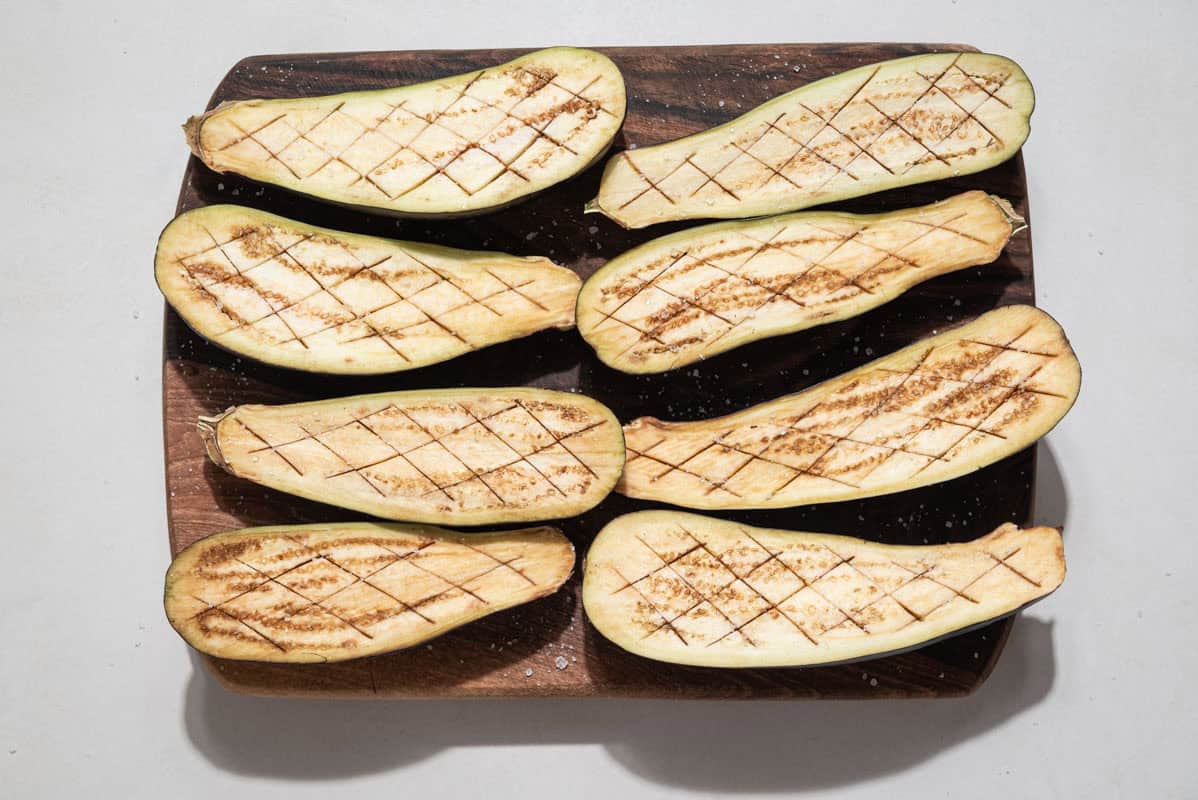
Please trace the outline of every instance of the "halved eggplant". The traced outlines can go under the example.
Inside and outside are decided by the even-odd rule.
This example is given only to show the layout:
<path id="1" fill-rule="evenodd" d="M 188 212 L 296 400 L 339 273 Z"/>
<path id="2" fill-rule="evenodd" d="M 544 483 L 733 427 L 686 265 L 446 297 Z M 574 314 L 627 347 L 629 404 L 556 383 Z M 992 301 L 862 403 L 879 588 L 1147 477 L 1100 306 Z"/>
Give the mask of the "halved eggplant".
<path id="1" fill-rule="evenodd" d="M 199 428 L 210 458 L 230 473 L 292 494 L 389 519 L 459 525 L 518 522 L 569 517 L 590 509 L 609 493 L 619 476 L 625 456 L 620 425 L 609 409 L 585 395 L 530 388 L 492 388 L 392 392 L 278 406 L 239 405 L 214 418 L 201 418 Z"/>
<path id="2" fill-rule="evenodd" d="M 623 79 L 617 67 L 605 56 L 592 50 L 558 47 L 530 53 L 503 65 L 415 85 L 318 97 L 227 102 L 183 125 L 190 149 L 212 170 L 237 174 L 331 202 L 404 216 L 466 216 L 499 209 L 576 175 L 603 156 L 623 122 L 626 104 Z"/>
<path id="3" fill-rule="evenodd" d="M 461 250 L 413 242 L 403 242 L 319 228 L 253 209 L 231 205 L 213 205 L 186 212 L 170 223 L 159 238 L 155 267 L 158 284 L 170 305 L 201 335 L 226 349 L 267 363 L 314 372 L 368 374 L 407 370 L 443 361 L 495 343 L 522 337 L 546 328 L 570 329 L 580 280 L 576 274 L 543 258 Z"/>
<path id="4" fill-rule="evenodd" d="M 989 312 L 968 323 L 935 335 L 809 389 L 715 419 L 687 422 L 664 422 L 646 416 L 624 426 L 628 458 L 618 490 L 625 495 L 694 508 L 766 508 L 855 499 L 911 489 L 964 475 L 1023 449 L 1048 432 L 1072 406 L 1080 389 L 1081 368 L 1060 326 L 1045 313 L 1031 306 L 1012 305 Z"/>
<path id="5" fill-rule="evenodd" d="M 723 125 L 671 142 L 619 153 L 607 163 L 597 198 L 587 207 L 630 229 L 666 221 L 699 218 L 743 218 L 789 211 L 902 186 L 982 171 L 1012 157 L 1027 137 L 1034 100 L 1033 88 L 1019 65 L 1001 56 L 978 53 L 946 53 L 915 56 L 872 64 L 817 81 L 780 96 Z"/>
<path id="6" fill-rule="evenodd" d="M 1065 564 L 1060 530 L 1048 527 L 1021 529 L 1009 523 L 970 543 L 896 547 L 843 536 L 757 528 L 711 517 L 668 511 L 645 511 L 617 517 L 597 535 L 584 561 L 583 601 L 587 617 L 600 633 L 624 650 L 659 661 L 710 667 L 771 667 L 842 663 L 905 651 L 1010 614 L 1054 591 L 1064 580 Z"/>
<path id="7" fill-rule="evenodd" d="M 169 622 L 190 645 L 204 653 L 228 659 L 295 663 L 340 661 L 413 646 L 477 618 L 554 593 L 570 575 L 575 559 L 572 545 L 556 528 L 542 527 L 498 533 L 459 534 L 430 526 L 368 523 L 343 523 L 253 528 L 218 534 L 194 543 L 175 558 L 166 574 L 165 607 Z"/>
<path id="8" fill-rule="evenodd" d="M 578 330 L 605 364 L 628 373 L 650 373 L 676 368 L 756 340 L 844 319 L 886 303 L 914 285 L 941 274 L 993 261 L 1023 222 L 1006 200 L 973 190 L 927 206 L 871 215 L 830 212 L 810 212 L 692 228 L 645 243 L 613 259 L 588 279 L 578 297 Z"/>

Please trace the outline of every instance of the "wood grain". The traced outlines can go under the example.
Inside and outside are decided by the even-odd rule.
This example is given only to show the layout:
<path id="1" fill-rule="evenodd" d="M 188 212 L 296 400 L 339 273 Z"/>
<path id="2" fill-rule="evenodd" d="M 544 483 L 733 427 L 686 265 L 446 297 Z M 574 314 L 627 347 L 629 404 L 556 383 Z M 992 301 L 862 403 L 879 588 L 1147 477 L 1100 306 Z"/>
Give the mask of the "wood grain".
<path id="1" fill-rule="evenodd" d="M 252 525 L 363 519 L 360 515 L 285 495 L 232 477 L 207 461 L 195 428 L 195 419 L 241 403 L 298 401 L 374 391 L 465 386 L 525 385 L 579 390 L 609 405 L 623 421 L 649 413 L 665 419 L 703 419 L 802 389 L 998 305 L 1034 302 L 1030 232 L 1022 232 L 993 264 L 939 277 L 856 319 L 750 345 L 665 375 L 631 376 L 604 367 L 575 332 L 545 332 L 427 368 L 383 377 L 326 377 L 268 367 L 233 356 L 196 336 L 168 307 L 165 318 L 163 392 L 168 518 L 172 553 L 211 533 Z M 410 651 L 316 667 L 208 660 L 217 678 L 230 689 L 253 694 L 361 697 L 462 696 L 823 697 L 960 696 L 978 687 L 995 664 L 1012 623 L 1007 619 L 906 654 L 854 665 L 801 669 L 725 670 L 671 666 L 631 655 L 606 642 L 583 620 L 578 572 L 557 595 L 484 619 Z M 629 117 L 613 149 L 654 144 L 719 124 L 786 90 L 864 63 L 923 52 L 972 50 L 962 45 L 788 45 L 603 49 L 624 71 L 629 95 Z M 248 205 L 318 225 L 370 234 L 548 257 L 586 277 L 617 253 L 686 224 L 628 231 L 580 209 L 596 193 L 601 165 L 520 205 L 488 216 L 454 221 L 396 220 L 330 206 L 209 170 L 192 157 L 185 174 L 177 211 L 223 201 Z M 1031 448 L 976 473 L 938 486 L 862 501 L 772 511 L 719 514 L 754 525 L 839 533 L 899 544 L 971 540 L 1006 521 L 1030 522 L 1035 458 Z M 209 105 L 231 99 L 312 95 L 409 83 L 479 68 L 515 57 L 521 50 L 489 50 L 273 56 L 256 56 L 238 63 L 219 84 Z M 1028 218 L 1024 165 L 1020 157 L 976 175 L 868 196 L 834 207 L 871 213 L 924 204 L 974 187 L 1002 195 Z M 656 505 L 613 495 L 586 515 L 559 523 L 582 556 L 595 533 L 615 515 Z"/>

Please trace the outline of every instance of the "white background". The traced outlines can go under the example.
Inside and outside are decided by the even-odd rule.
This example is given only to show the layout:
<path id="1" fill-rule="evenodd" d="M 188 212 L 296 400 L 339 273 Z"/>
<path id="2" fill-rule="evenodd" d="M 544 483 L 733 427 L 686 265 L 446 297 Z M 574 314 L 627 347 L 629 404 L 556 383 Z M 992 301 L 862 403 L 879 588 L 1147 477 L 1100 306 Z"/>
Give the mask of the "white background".
<path id="1" fill-rule="evenodd" d="M 7 797 L 330 797 L 614 797 L 816 793 L 833 797 L 1198 797 L 1197 639 L 1194 626 L 1195 469 L 1196 270 L 1188 237 L 1198 235 L 1195 156 L 1198 16 L 1192 3 L 1088 2 L 686 3 L 602 1 L 574 6 L 516 2 L 303 2 L 267 8 L 205 0 L 183 4 L 145 2 L 104 9 L 45 2 L 5 5 L 0 26 L 0 358 L 0 795 Z M 199 670 L 162 615 L 160 594 L 166 560 L 159 379 L 162 302 L 151 277 L 153 242 L 173 209 L 186 154 L 178 124 L 198 109 L 231 63 L 251 53 L 454 47 L 751 42 L 785 41 L 962 41 L 1016 58 L 1032 77 L 1039 95 L 1027 155 L 1040 304 L 1062 321 L 1085 367 L 1082 399 L 1047 441 L 1056 469 L 1044 469 L 1040 517 L 1067 524 L 1069 579 L 1059 592 L 1021 618 L 995 674 L 975 696 L 957 701 L 802 703 L 563 701 L 339 703 L 243 699 L 227 695 Z"/>

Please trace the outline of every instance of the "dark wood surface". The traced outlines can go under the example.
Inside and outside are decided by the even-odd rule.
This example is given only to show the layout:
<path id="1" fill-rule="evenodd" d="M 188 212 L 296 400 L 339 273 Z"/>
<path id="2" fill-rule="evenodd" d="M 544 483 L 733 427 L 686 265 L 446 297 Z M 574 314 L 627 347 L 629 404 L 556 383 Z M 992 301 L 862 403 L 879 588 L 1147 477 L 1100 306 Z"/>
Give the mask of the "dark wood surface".
<path id="1" fill-rule="evenodd" d="M 234 404 L 285 402 L 389 390 L 519 384 L 582 391 L 609 405 L 623 421 L 648 413 L 665 419 L 697 419 L 721 414 L 804 388 L 998 305 L 1034 300 L 1030 233 L 1022 232 L 994 264 L 938 277 L 860 318 L 750 345 L 669 374 L 628 376 L 603 366 L 574 331 L 541 333 L 428 368 L 381 377 L 328 377 L 268 367 L 227 354 L 194 334 L 168 307 L 165 316 L 163 394 L 168 516 L 172 553 L 211 533 L 253 525 L 362 519 L 361 515 L 274 492 L 222 472 L 205 458 L 194 421 Z M 558 523 L 578 548 L 579 568 L 563 590 L 551 597 L 479 621 L 409 651 L 318 667 L 208 660 L 219 681 L 233 690 L 270 695 L 427 696 L 868 697 L 962 695 L 978 687 L 997 660 L 1013 621 L 1003 620 L 903 655 L 843 666 L 800 669 L 724 670 L 671 666 L 628 654 L 605 641 L 586 623 L 580 601 L 580 563 L 594 534 L 615 515 L 656 505 L 613 495 L 590 513 Z M 629 99 L 627 121 L 612 150 L 663 142 L 723 122 L 784 91 L 864 63 L 923 52 L 973 49 L 959 45 L 846 44 L 603 49 L 625 74 Z M 522 204 L 492 215 L 453 221 L 400 220 L 332 207 L 232 176 L 216 175 L 193 158 L 188 162 L 177 211 L 214 203 L 239 203 L 340 230 L 549 257 L 587 277 L 607 259 L 643 241 L 686 226 L 678 223 L 629 232 L 596 215 L 581 215 L 583 203 L 595 195 L 603 164 Z M 1027 522 L 1031 514 L 1034 447 L 978 472 L 941 485 L 869 500 L 772 511 L 719 514 L 751 524 L 845 534 L 897 544 L 969 540 L 1006 521 Z M 239 62 L 220 83 L 211 100 L 313 95 L 423 81 L 507 61 L 523 50 L 259 56 Z M 984 173 L 861 198 L 835 207 L 857 211 L 881 211 L 930 202 L 973 187 L 1001 194 L 1027 217 L 1026 183 L 1019 156 Z"/>

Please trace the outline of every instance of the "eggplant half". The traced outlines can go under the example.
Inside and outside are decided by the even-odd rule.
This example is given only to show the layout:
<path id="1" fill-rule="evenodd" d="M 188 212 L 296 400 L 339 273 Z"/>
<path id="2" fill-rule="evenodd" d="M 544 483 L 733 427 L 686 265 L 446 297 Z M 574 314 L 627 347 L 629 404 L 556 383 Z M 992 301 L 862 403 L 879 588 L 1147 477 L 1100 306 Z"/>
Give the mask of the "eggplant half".
<path id="1" fill-rule="evenodd" d="M 648 511 L 619 516 L 598 533 L 585 558 L 583 596 L 586 616 L 603 636 L 631 653 L 662 661 L 708 667 L 772 667 L 843 663 L 905 651 L 1010 614 L 1053 592 L 1064 580 L 1066 563 L 1059 529 L 1047 527 L 1021 529 L 1009 523 L 972 542 L 926 546 L 883 545 L 843 536 L 756 528 L 729 521 L 680 512 Z"/>
<path id="2" fill-rule="evenodd" d="M 1028 305 L 1005 306 L 806 390 L 715 419 L 668 423 L 646 416 L 624 426 L 628 458 L 618 490 L 625 495 L 693 508 L 736 509 L 783 507 L 854 499 L 897 492 L 960 477 L 1023 449 L 1047 433 L 1073 405 L 1080 387 L 1081 369 L 1061 327 L 1045 313 Z"/>
<path id="3" fill-rule="evenodd" d="M 466 216 L 499 209 L 578 174 L 603 156 L 623 122 L 626 104 L 623 78 L 614 63 L 597 51 L 559 47 L 530 53 L 505 64 L 415 85 L 316 97 L 230 101 L 184 124 L 188 145 L 201 161 L 216 172 L 233 173 L 334 203 L 403 216 Z"/>
<path id="4" fill-rule="evenodd" d="M 549 328 L 568 329 L 574 325 L 574 306 L 581 281 L 576 274 L 543 258 L 459 250 L 421 243 L 396 241 L 320 228 L 238 205 L 213 205 L 185 212 L 170 223 L 159 238 L 155 267 L 158 284 L 168 302 L 197 333 L 230 351 L 274 365 L 321 373 L 370 374 L 414 369 Z"/>
<path id="5" fill-rule="evenodd" d="M 946 273 L 993 261 L 1024 222 L 1004 199 L 973 190 L 930 205 L 873 215 L 815 211 L 697 227 L 656 239 L 616 257 L 588 279 L 580 292 L 576 317 L 579 331 L 606 365 L 630 373 L 658 372 L 677 368 L 756 340 L 845 319 L 886 303 L 918 283 Z"/>
<path id="6" fill-rule="evenodd" d="M 492 388 L 392 392 L 278 406 L 246 405 L 233 407 L 217 417 L 200 419 L 199 429 L 211 460 L 232 474 L 295 495 L 388 519 L 465 526 L 573 517 L 595 506 L 610 492 L 620 474 L 625 454 L 620 425 L 609 409 L 585 395 L 530 388 Z"/>
<path id="7" fill-rule="evenodd" d="M 598 196 L 586 210 L 601 213 L 629 229 L 667 221 L 700 218 L 743 218 L 780 213 L 908 185 L 978 172 L 1013 157 L 1027 137 L 1034 100 L 1033 88 L 1020 66 L 1001 56 L 979 53 L 945 53 L 921 55 L 871 64 L 812 83 L 775 98 L 721 126 L 671 142 L 618 153 L 606 165 Z"/>
<path id="8" fill-rule="evenodd" d="M 338 661 L 382 653 L 418 644 L 474 619 L 554 593 L 573 571 L 574 551 L 569 541 L 555 528 L 543 527 L 497 533 L 459 534 L 428 526 L 368 523 L 344 523 L 253 528 L 218 534 L 196 542 L 175 557 L 166 575 L 165 606 L 169 622 L 188 643 L 201 652 L 227 659 L 298 663 Z"/>

